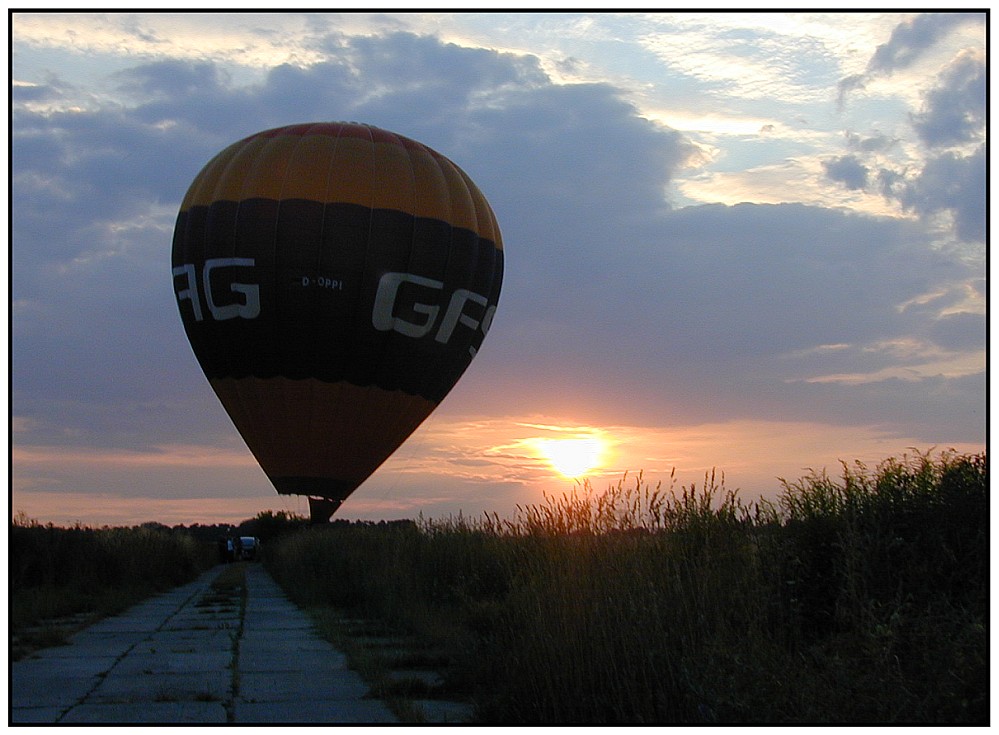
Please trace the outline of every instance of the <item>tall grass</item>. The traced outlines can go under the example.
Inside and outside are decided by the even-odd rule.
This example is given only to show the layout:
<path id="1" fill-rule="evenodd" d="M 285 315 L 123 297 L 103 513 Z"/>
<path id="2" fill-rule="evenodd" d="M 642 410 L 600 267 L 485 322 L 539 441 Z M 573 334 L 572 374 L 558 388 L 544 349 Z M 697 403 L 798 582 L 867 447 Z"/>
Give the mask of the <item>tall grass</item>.
<path id="1" fill-rule="evenodd" d="M 188 534 L 167 529 L 141 527 L 96 529 L 79 526 L 63 528 L 42 524 L 20 515 L 10 525 L 8 569 L 10 596 L 10 633 L 20 642 L 18 654 L 25 652 L 37 644 L 58 642 L 61 635 L 70 631 L 56 619 L 79 614 L 84 621 L 117 612 L 148 595 L 187 582 L 214 563 L 214 548 L 196 541 Z"/>
<path id="2" fill-rule="evenodd" d="M 267 563 L 281 584 L 303 604 L 334 606 L 377 617 L 437 642 L 456 662 L 451 675 L 473 695 L 481 721 L 548 723 L 758 722 L 985 722 L 988 718 L 988 509 L 986 457 L 950 453 L 890 459 L 874 468 L 845 464 L 839 480 L 818 472 L 782 485 L 776 501 L 745 503 L 712 474 L 699 487 L 649 486 L 640 475 L 597 493 L 589 484 L 519 509 L 514 520 L 457 518 L 413 524 L 334 524 L 289 536 L 269 546 Z"/>

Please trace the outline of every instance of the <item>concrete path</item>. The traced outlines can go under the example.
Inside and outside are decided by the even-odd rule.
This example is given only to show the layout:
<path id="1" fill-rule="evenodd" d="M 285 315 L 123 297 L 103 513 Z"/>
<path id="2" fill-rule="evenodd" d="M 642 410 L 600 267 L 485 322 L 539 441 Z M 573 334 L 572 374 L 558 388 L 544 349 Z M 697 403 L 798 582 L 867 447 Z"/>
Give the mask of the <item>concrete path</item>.
<path id="1" fill-rule="evenodd" d="M 68 645 L 45 649 L 11 665 L 11 723 L 388 723 L 398 721 L 382 701 L 364 698 L 369 689 L 359 675 L 347 668 L 344 656 L 314 633 L 310 619 L 287 599 L 260 564 L 246 564 L 247 601 L 242 616 L 238 599 L 220 594 L 210 586 L 225 567 L 216 567 L 194 582 L 141 603 L 118 616 L 101 621 L 73 636 Z"/>

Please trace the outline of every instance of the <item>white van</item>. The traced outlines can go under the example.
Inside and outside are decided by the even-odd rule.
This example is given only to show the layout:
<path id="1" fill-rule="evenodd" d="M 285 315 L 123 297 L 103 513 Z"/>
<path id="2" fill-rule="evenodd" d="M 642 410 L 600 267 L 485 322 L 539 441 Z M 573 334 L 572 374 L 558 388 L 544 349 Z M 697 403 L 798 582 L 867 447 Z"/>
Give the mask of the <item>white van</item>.
<path id="1" fill-rule="evenodd" d="M 255 560 L 260 544 L 258 537 L 242 536 L 238 538 L 237 549 L 237 558 L 243 560 Z"/>

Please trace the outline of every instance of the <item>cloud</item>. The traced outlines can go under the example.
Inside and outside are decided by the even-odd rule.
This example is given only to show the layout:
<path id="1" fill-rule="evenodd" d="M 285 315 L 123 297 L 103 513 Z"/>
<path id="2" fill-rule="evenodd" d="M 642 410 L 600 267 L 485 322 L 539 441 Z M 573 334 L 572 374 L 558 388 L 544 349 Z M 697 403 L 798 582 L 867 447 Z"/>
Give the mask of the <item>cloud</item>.
<path id="1" fill-rule="evenodd" d="M 846 135 L 846 141 L 849 148 L 864 154 L 886 152 L 898 144 L 898 139 L 882 134 L 878 133 L 865 137 L 849 131 Z"/>
<path id="2" fill-rule="evenodd" d="M 986 75 L 985 62 L 978 53 L 962 53 L 947 68 L 941 76 L 939 85 L 926 94 L 923 111 L 913 116 L 913 125 L 921 141 L 930 148 L 936 148 L 980 141 L 984 134 L 986 115 Z"/>
<path id="3" fill-rule="evenodd" d="M 849 189 L 861 190 L 866 187 L 869 173 L 868 168 L 860 163 L 855 156 L 847 155 L 822 162 L 828 179 L 841 183 Z"/>
<path id="4" fill-rule="evenodd" d="M 872 78 L 889 77 L 895 73 L 910 68 L 923 59 L 927 54 L 932 49 L 953 30 L 964 24 L 984 25 L 985 15 L 981 13 L 932 13 L 917 15 L 900 23 L 894 28 L 888 41 L 878 46 L 869 60 L 864 72 L 843 77 L 837 84 L 838 102 L 841 109 L 850 93 L 864 88 Z"/>
<path id="5" fill-rule="evenodd" d="M 837 84 L 837 108 L 842 112 L 846 104 L 847 98 L 854 91 L 864 89 L 867 83 L 867 76 L 864 74 L 854 74 L 840 79 Z"/>
<path id="6" fill-rule="evenodd" d="M 978 349 L 966 352 L 960 351 L 942 350 L 931 344 L 908 338 L 863 345 L 859 352 L 873 356 L 878 364 L 890 363 L 885 367 L 874 367 L 865 371 L 848 373 L 826 373 L 805 378 L 807 383 L 835 383 L 856 385 L 894 380 L 909 382 L 922 382 L 929 378 L 941 377 L 951 379 L 982 374 L 984 370 L 984 357 Z M 977 347 L 974 336 L 966 335 L 971 338 L 965 343 Z"/>
<path id="7" fill-rule="evenodd" d="M 55 77 L 50 76 L 46 83 L 21 82 L 16 79 L 12 81 L 10 94 L 12 102 L 16 105 L 43 110 L 47 103 L 58 102 L 67 96 L 68 86 Z"/>
<path id="8" fill-rule="evenodd" d="M 867 74 L 890 74 L 913 65 L 932 47 L 957 26 L 966 23 L 981 23 L 984 19 L 984 15 L 979 13 L 941 13 L 937 14 L 920 14 L 896 26 L 887 42 L 878 46 L 867 67 Z"/>
<path id="9" fill-rule="evenodd" d="M 944 215 L 945 228 L 952 230 L 961 241 L 984 243 L 986 215 L 985 209 L 986 171 L 984 138 L 986 113 L 985 64 L 980 52 L 967 50 L 958 54 L 936 79 L 936 84 L 924 93 L 921 111 L 910 114 L 910 121 L 919 141 L 930 153 L 927 157 L 903 169 L 889 165 L 879 165 L 873 178 L 884 197 L 898 202 L 905 210 L 926 218 Z M 854 153 L 823 161 L 823 166 L 829 179 L 842 183 L 849 189 L 862 189 L 871 178 L 866 159 L 875 159 L 894 142 L 879 134 L 865 138 L 854 133 L 847 133 L 847 145 Z M 928 43 L 936 37 L 928 29 L 948 28 L 958 21 L 951 19 L 936 25 L 937 21 L 930 21 L 927 29 L 913 37 Z M 911 57 L 899 51 L 898 63 Z M 884 70 L 896 68 L 884 60 Z M 917 44 L 912 54 L 925 47 Z"/>
<path id="10" fill-rule="evenodd" d="M 951 152 L 945 152 L 934 158 L 929 159 L 918 176 L 895 183 L 891 190 L 905 208 L 924 216 L 945 213 L 952 217 L 958 238 L 971 242 L 984 242 L 986 235 L 986 200 L 982 195 L 987 189 L 985 146 L 981 145 L 970 155 L 966 156 Z"/>
<path id="11" fill-rule="evenodd" d="M 971 351 L 975 354 L 979 354 L 986 335 L 986 324 L 985 315 L 981 313 L 960 312 L 942 316 L 929 326 L 928 335 L 936 344 L 947 350 L 964 350 Z"/>
<path id="12" fill-rule="evenodd" d="M 894 402 L 920 402 L 938 426 L 961 411 L 945 404 L 953 396 L 924 392 L 918 384 L 892 385 L 893 389 L 795 386 L 786 381 L 816 374 L 783 360 L 780 355 L 821 345 L 889 340 L 920 332 L 936 317 L 932 313 L 898 312 L 897 305 L 929 290 L 942 279 L 967 277 L 974 270 L 928 248 L 930 235 L 900 220 L 870 218 L 800 205 L 744 205 L 732 207 L 709 205 L 663 213 L 628 231 L 629 237 L 608 243 L 583 237 L 575 241 L 577 260 L 588 261 L 590 249 L 605 254 L 602 265 L 567 271 L 557 263 L 534 262 L 529 285 L 514 275 L 504 307 L 510 322 L 498 321 L 482 354 L 490 378 L 475 381 L 475 399 L 491 412 L 514 406 L 545 405 L 591 423 L 626 420 L 643 424 L 688 423 L 765 415 L 816 421 L 880 420 L 896 411 Z M 840 373 L 868 371 L 868 355 L 853 351 L 844 356 Z M 903 363 L 897 356 L 885 355 L 878 369 Z M 587 220 L 578 230 L 600 230 Z"/>

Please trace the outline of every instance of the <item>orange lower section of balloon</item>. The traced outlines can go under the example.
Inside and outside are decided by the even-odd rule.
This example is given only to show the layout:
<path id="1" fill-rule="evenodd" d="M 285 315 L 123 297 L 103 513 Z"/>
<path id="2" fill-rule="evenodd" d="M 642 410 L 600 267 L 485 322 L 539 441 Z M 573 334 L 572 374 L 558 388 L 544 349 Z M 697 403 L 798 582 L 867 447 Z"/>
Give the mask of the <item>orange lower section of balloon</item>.
<path id="1" fill-rule="evenodd" d="M 282 494 L 314 495 L 342 500 L 359 485 L 402 444 L 432 411 L 436 405 L 421 397 L 371 386 L 361 387 L 345 382 L 331 384 L 313 379 L 293 380 L 281 377 L 263 379 L 247 377 L 236 379 L 217 379 L 210 381 L 214 390 L 263 470 Z M 386 435 L 386 426 L 391 426 L 390 435 Z"/>

